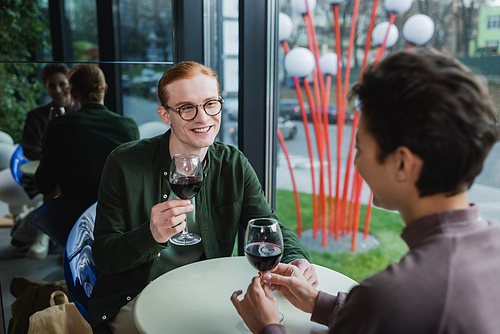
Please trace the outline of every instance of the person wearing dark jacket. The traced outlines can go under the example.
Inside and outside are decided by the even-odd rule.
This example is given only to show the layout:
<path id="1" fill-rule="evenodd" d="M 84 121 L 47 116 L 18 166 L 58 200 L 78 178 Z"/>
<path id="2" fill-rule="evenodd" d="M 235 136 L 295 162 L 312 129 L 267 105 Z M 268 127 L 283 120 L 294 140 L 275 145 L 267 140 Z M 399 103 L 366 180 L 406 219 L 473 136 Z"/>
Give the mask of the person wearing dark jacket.
<path id="1" fill-rule="evenodd" d="M 165 72 L 158 85 L 161 104 L 157 110 L 159 117 L 171 127 L 167 132 L 156 137 L 122 145 L 111 153 L 104 169 L 99 193 L 92 251 L 96 266 L 100 272 L 89 301 L 88 314 L 94 333 L 139 333 L 133 318 L 134 303 L 144 287 L 157 277 L 175 268 L 197 261 L 232 255 L 238 229 L 246 227 L 250 219 L 261 217 L 278 218 L 267 202 L 256 174 L 246 157 L 237 149 L 215 140 L 220 128 L 223 101 L 220 96 L 217 78 L 212 70 L 196 62 L 187 61 L 178 63 Z M 191 201 L 176 198 L 168 182 L 168 172 L 172 156 L 181 153 L 197 154 L 203 164 L 204 175 L 201 189 Z M 297 267 L 312 285 L 317 285 L 317 277 L 314 268 L 309 262 L 309 254 L 301 245 L 296 235 L 289 229 L 282 226 L 284 248 L 282 261 Z M 169 239 L 183 230 L 187 224 L 190 231 L 201 236 L 201 242 L 194 245 L 175 245 Z"/>
<path id="2" fill-rule="evenodd" d="M 42 68 L 41 75 L 41 80 L 46 91 L 52 100 L 48 103 L 33 109 L 28 112 L 25 122 L 21 144 L 24 156 L 28 159 L 33 161 L 41 159 L 42 143 L 42 139 L 43 133 L 52 115 L 67 114 L 76 112 L 78 108 L 71 97 L 67 76 L 69 69 L 67 65 L 63 63 L 49 63 Z M 13 243 L 16 240 L 27 240 L 28 237 L 34 238 L 31 246 L 26 254 L 26 258 L 37 259 L 44 259 L 47 255 L 49 247 L 49 237 L 41 231 L 28 223 L 22 228 L 17 228 L 13 236 Z M 40 193 L 33 176 L 25 175 L 22 178 L 22 187 L 31 199 Z M 29 220 L 33 211 L 32 209 L 23 219 Z"/>
<path id="3" fill-rule="evenodd" d="M 137 125 L 133 119 L 116 114 L 104 106 L 104 96 L 107 90 L 104 74 L 98 66 L 93 64 L 82 64 L 74 67 L 68 75 L 72 98 L 80 109 L 75 113 L 51 119 L 46 128 L 43 136 L 41 161 L 35 175 L 37 187 L 44 195 L 45 204 L 32 215 L 31 221 L 60 246 L 64 247 L 70 231 L 79 216 L 91 205 L 97 201 L 97 193 L 103 168 L 109 153 L 121 144 L 139 139 L 139 133 Z"/>
<path id="4" fill-rule="evenodd" d="M 78 107 L 73 101 L 71 97 L 67 76 L 69 69 L 66 64 L 60 63 L 51 63 L 44 66 L 41 72 L 41 79 L 45 89 L 52 100 L 48 103 L 42 106 L 35 108 L 28 112 L 24 127 L 21 143 L 24 156 L 30 160 L 41 160 L 42 140 L 43 133 L 49 121 L 51 108 L 65 108 L 65 114 L 73 113 L 77 111 Z"/>

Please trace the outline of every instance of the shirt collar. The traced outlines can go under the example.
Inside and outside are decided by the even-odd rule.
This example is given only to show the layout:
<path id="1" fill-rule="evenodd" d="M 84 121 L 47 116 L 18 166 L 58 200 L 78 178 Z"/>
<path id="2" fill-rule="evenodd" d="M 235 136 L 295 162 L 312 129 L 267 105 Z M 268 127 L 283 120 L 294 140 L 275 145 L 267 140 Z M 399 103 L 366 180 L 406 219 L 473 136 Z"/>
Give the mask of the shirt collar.
<path id="1" fill-rule="evenodd" d="M 168 173 L 170 167 L 171 159 L 169 147 L 169 141 L 171 133 L 171 128 L 163 134 L 160 145 L 160 149 L 161 163 L 163 173 Z M 204 177 L 207 177 L 207 172 L 209 168 L 211 156 L 213 153 L 213 143 L 208 149 L 205 158 L 202 162 L 204 171 Z"/>
<path id="2" fill-rule="evenodd" d="M 478 207 L 472 203 L 468 209 L 445 211 L 429 215 L 421 218 L 414 221 L 404 228 L 401 235 L 402 239 L 406 242 L 410 249 L 414 248 L 415 245 L 424 238 L 432 234 L 445 234 L 455 232 L 459 229 L 462 231 L 480 228 L 488 225 L 487 221 L 479 215 Z"/>
<path id="3" fill-rule="evenodd" d="M 84 110 L 84 109 L 88 110 L 89 109 L 102 109 L 107 110 L 107 107 L 104 105 L 99 103 L 95 103 L 89 102 L 91 103 L 87 103 L 83 105 L 82 105 L 80 110 Z"/>

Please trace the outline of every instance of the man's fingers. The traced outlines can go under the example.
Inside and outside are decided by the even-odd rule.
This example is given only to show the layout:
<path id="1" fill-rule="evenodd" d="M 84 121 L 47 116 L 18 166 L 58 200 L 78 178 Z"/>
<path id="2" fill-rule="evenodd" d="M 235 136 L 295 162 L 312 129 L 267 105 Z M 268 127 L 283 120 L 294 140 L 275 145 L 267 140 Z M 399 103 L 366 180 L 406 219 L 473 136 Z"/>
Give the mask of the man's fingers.
<path id="1" fill-rule="evenodd" d="M 187 217 L 185 214 L 181 214 L 177 216 L 171 218 L 171 222 L 173 224 L 169 227 L 171 228 L 175 228 L 181 224 L 186 221 Z"/>
<path id="2" fill-rule="evenodd" d="M 289 277 L 282 276 L 278 274 L 266 274 L 263 278 L 267 280 L 266 281 L 274 285 L 283 285 L 288 287 L 291 281 L 291 278 Z"/>
<path id="3" fill-rule="evenodd" d="M 291 265 L 289 264 L 279 263 L 272 271 L 271 269 L 271 273 L 274 273 L 282 275 L 286 275 L 289 270 L 291 269 Z"/>
<path id="4" fill-rule="evenodd" d="M 318 285 L 319 284 L 317 275 L 315 269 L 312 265 L 310 265 L 303 274 L 306 279 L 313 287 L 317 287 Z"/>
<path id="5" fill-rule="evenodd" d="M 260 276 L 257 276 L 253 278 L 248 288 L 248 289 L 259 290 L 262 288 L 262 281 Z"/>
<path id="6" fill-rule="evenodd" d="M 158 203 L 153 207 L 161 211 L 165 211 L 171 209 L 175 207 L 185 207 L 191 205 L 191 204 L 190 200 L 169 200 L 167 201 Z"/>
<path id="7" fill-rule="evenodd" d="M 306 267 L 304 271 L 303 269 L 299 267 L 299 268 L 301 271 L 303 275 L 306 279 L 306 280 L 310 280 L 309 279 L 312 275 L 313 274 L 311 270 L 310 271 L 310 267 Z"/>
<path id="8" fill-rule="evenodd" d="M 313 282 L 317 281 L 317 278 L 316 273 L 314 267 L 310 266 L 305 270 L 305 271 L 303 274 L 306 279 L 306 280 L 312 284 Z"/>
<path id="9" fill-rule="evenodd" d="M 167 229 L 171 230 L 166 233 L 173 233 L 173 235 L 180 233 L 184 230 L 186 226 L 185 221 L 182 222 L 176 225 L 169 228 Z"/>
<path id="10" fill-rule="evenodd" d="M 263 284 L 262 287 L 267 298 L 274 298 L 274 297 L 268 284 Z"/>
<path id="11" fill-rule="evenodd" d="M 314 288 L 315 288 L 319 285 L 319 281 L 316 273 L 315 270 L 313 274 L 308 281 L 308 283 L 309 281 Z"/>
<path id="12" fill-rule="evenodd" d="M 234 306 L 238 312 L 239 314 L 239 302 L 240 302 L 238 298 L 236 298 L 242 294 L 242 290 L 238 290 L 234 292 L 233 293 L 230 298 Z"/>

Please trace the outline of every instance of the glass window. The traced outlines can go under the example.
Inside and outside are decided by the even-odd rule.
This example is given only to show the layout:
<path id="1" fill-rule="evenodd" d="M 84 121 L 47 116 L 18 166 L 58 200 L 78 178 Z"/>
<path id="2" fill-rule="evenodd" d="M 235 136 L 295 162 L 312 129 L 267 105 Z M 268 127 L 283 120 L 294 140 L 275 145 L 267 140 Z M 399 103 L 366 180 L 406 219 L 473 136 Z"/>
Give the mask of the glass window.
<path id="1" fill-rule="evenodd" d="M 52 60 L 52 52 L 48 3 L 44 1 L 32 1 L 28 2 L 12 1 L 2 3 L 2 18 L 0 22 L 0 31 L 9 33 L 0 34 L 0 91 L 2 95 L 0 102 L 0 130 L 9 134 L 16 144 L 20 142 L 26 116 L 29 111 L 40 104 L 46 103 L 49 99 L 40 80 L 40 71 L 44 65 L 42 62 Z"/>
<path id="2" fill-rule="evenodd" d="M 133 118 L 138 125 L 150 122 L 162 122 L 156 112 L 160 102 L 158 96 L 158 82 L 162 75 L 173 64 L 172 0 L 120 0 L 119 4 L 120 50 L 120 59 L 127 62 L 120 65 L 121 71 L 123 107 L 123 114 Z"/>
<path id="3" fill-rule="evenodd" d="M 119 18 L 120 41 L 121 60 L 128 61 L 136 61 L 159 62 L 173 61 L 172 8 L 171 0 L 120 0 L 119 4 L 120 20 Z"/>
<path id="4" fill-rule="evenodd" d="M 328 125 L 330 160 L 325 151 L 321 161 L 319 154 L 306 86 L 302 80 L 297 88 L 303 97 L 305 109 L 303 117 L 294 80 L 284 67 L 285 51 L 282 44 L 278 56 L 280 89 L 279 115 L 288 120 L 287 127 L 293 129 L 286 137 L 282 121 L 279 126 L 285 140 L 288 157 L 280 144 L 278 150 L 277 183 L 277 212 L 281 221 L 286 225 L 297 228 L 297 215 L 291 208 L 295 207 L 292 180 L 293 175 L 301 201 L 301 216 L 303 228 L 312 229 L 313 213 L 313 191 L 319 197 L 321 170 L 322 165 L 324 169 L 323 183 L 327 197 L 331 194 L 333 199 L 337 196 L 342 200 L 347 167 L 351 166 L 347 186 L 347 206 L 351 205 L 353 172 L 352 163 L 347 164 L 353 131 L 353 104 L 348 103 L 340 150 L 339 192 L 336 188 L 337 182 L 338 130 L 336 77 L 331 77 L 328 105 Z M 456 57 L 472 69 L 489 87 L 491 96 L 498 110 L 500 110 L 500 65 L 497 48 L 499 38 L 488 31 L 494 29 L 500 29 L 500 7 L 490 6 L 478 6 L 475 2 L 440 1 L 414 1 L 409 11 L 396 17 L 395 24 L 399 32 L 399 36 L 392 47 L 387 48 L 386 55 L 405 49 L 409 45 L 402 32 L 404 23 L 415 14 L 427 14 L 434 23 L 435 31 L 425 47 L 434 48 L 448 55 Z M 398 236 L 404 224 L 400 221 L 392 224 L 394 235 L 390 242 L 381 240 L 380 256 L 370 255 L 370 269 L 366 263 L 357 262 L 350 253 L 350 247 L 344 249 L 344 254 L 326 254 L 321 251 L 321 230 L 314 242 L 320 251 L 312 252 L 312 262 L 336 269 L 358 280 L 384 268 L 390 262 L 397 261 L 406 251 L 406 246 Z M 484 217 L 500 220 L 500 146 L 495 144 L 481 173 L 468 193 L 469 201 L 477 203 Z M 372 9 L 372 1 L 361 1 L 357 28 L 350 57 L 351 63 L 350 81 L 346 90 L 358 80 L 363 61 L 366 37 Z M 332 5 L 325 2 L 317 2 L 312 15 L 318 42 L 319 56 L 335 51 L 334 20 Z M 309 48 L 309 41 L 303 16 L 293 11 L 291 0 L 280 1 L 280 11 L 290 17 L 292 30 L 287 42 L 290 48 L 300 47 Z M 345 80 L 350 31 L 352 23 L 353 0 L 339 5 L 339 22 L 341 37 L 342 82 Z M 390 15 L 384 7 L 384 3 L 380 2 L 377 14 L 376 24 L 389 20 Z M 370 202 L 370 190 L 365 182 L 361 194 L 361 203 L 365 205 Z M 315 94 L 320 89 L 309 76 L 310 91 L 313 101 L 317 107 Z M 374 208 L 371 215 L 372 221 L 380 213 L 387 220 L 390 214 Z M 378 46 L 372 45 L 368 57 L 368 64 L 373 60 Z M 362 209 L 359 221 L 361 231 L 365 221 L 365 209 Z M 342 226 L 354 222 L 352 218 L 341 222 Z M 329 246 L 336 242 L 332 237 L 327 237 Z M 332 208 L 327 200 L 328 215 Z M 304 117 L 308 120 L 308 126 L 303 122 Z M 325 74 L 324 83 L 329 78 Z M 353 213 L 347 210 L 347 216 Z M 310 135 L 308 140 L 306 129 Z M 339 263 L 349 263 L 344 266 Z"/>
<path id="5" fill-rule="evenodd" d="M 494 16 L 490 16 L 488 17 L 487 28 L 490 29 L 500 29 L 500 16 L 496 16 L 498 15 Z"/>
<path id="6" fill-rule="evenodd" d="M 99 56 L 97 18 L 96 1 L 91 1 L 65 0 L 66 19 L 68 20 L 70 29 L 69 39 L 72 46 L 73 57 L 69 57 L 77 62 L 99 61 Z"/>
<path id="7" fill-rule="evenodd" d="M 122 91 L 117 91 L 123 100 L 123 110 L 116 110 L 134 118 L 139 125 L 150 121 L 161 122 L 156 113 L 159 102 L 157 95 L 157 84 L 160 77 L 173 63 L 172 0 L 119 0 L 116 25 L 120 30 L 114 33 L 119 37 L 118 42 L 119 58 L 113 60 L 121 74 Z M 2 58 L 0 62 L 0 87 L 2 91 L 8 91 L 11 98 L 0 101 L 0 105 L 6 104 L 0 110 L 0 124 L 3 131 L 8 131 L 17 143 L 21 137 L 27 112 L 39 104 L 45 103 L 49 100 L 39 80 L 39 73 L 45 61 L 52 61 L 51 30 L 49 0 L 23 2 L 15 1 L 4 5 L 5 13 L 13 13 L 2 18 L 0 25 L 3 31 L 21 31 L 18 35 L 11 33 L 8 40 L 1 40 Z M 94 1 L 60 0 L 63 11 L 63 18 L 55 17 L 54 20 L 62 19 L 56 25 L 68 27 L 58 48 L 66 50 L 64 62 L 70 67 L 75 63 L 93 61 L 100 61 L 98 21 L 98 7 Z M 113 86 L 112 77 L 107 77 L 108 84 Z"/>
<path id="8" fill-rule="evenodd" d="M 219 50 L 222 50 L 220 56 L 220 68 L 217 68 L 221 91 L 224 102 L 222 117 L 222 126 L 219 134 L 218 139 L 226 143 L 238 147 L 238 87 L 239 83 L 238 66 L 238 51 L 239 47 L 238 20 L 238 0 L 223 0 L 221 4 L 221 19 L 217 21 L 221 38 Z"/>
<path id="9" fill-rule="evenodd" d="M 135 120 L 138 125 L 148 122 L 162 122 L 156 112 L 157 108 L 160 103 L 158 96 L 158 82 L 162 75 L 171 65 L 137 64 L 122 64 L 121 69 L 123 108 L 124 115 L 131 117 Z"/>

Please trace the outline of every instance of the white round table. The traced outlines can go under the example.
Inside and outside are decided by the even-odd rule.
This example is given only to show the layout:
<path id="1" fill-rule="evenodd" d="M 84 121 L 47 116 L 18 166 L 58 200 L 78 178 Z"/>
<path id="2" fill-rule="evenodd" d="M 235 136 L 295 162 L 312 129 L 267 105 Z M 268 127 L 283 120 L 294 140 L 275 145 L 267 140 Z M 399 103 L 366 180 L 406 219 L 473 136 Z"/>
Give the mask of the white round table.
<path id="1" fill-rule="evenodd" d="M 257 275 L 257 271 L 249 264 L 244 256 L 221 258 L 203 261 L 181 267 L 166 273 L 156 279 L 143 290 L 137 299 L 134 310 L 134 319 L 139 330 L 143 333 L 176 333 L 180 334 L 189 333 L 217 334 L 234 333 L 250 333 L 246 326 L 230 301 L 230 297 L 234 291 L 241 289 L 245 292 L 253 277 Z M 310 315 L 295 308 L 283 297 L 277 292 L 272 292 L 278 300 L 279 310 L 284 314 L 284 324 L 289 334 L 298 333 L 326 332 L 327 327 L 310 321 Z M 342 291 L 348 292 L 353 286 L 358 285 L 355 281 L 337 272 L 321 266 L 315 265 L 319 281 L 318 289 L 333 294 Z"/>

